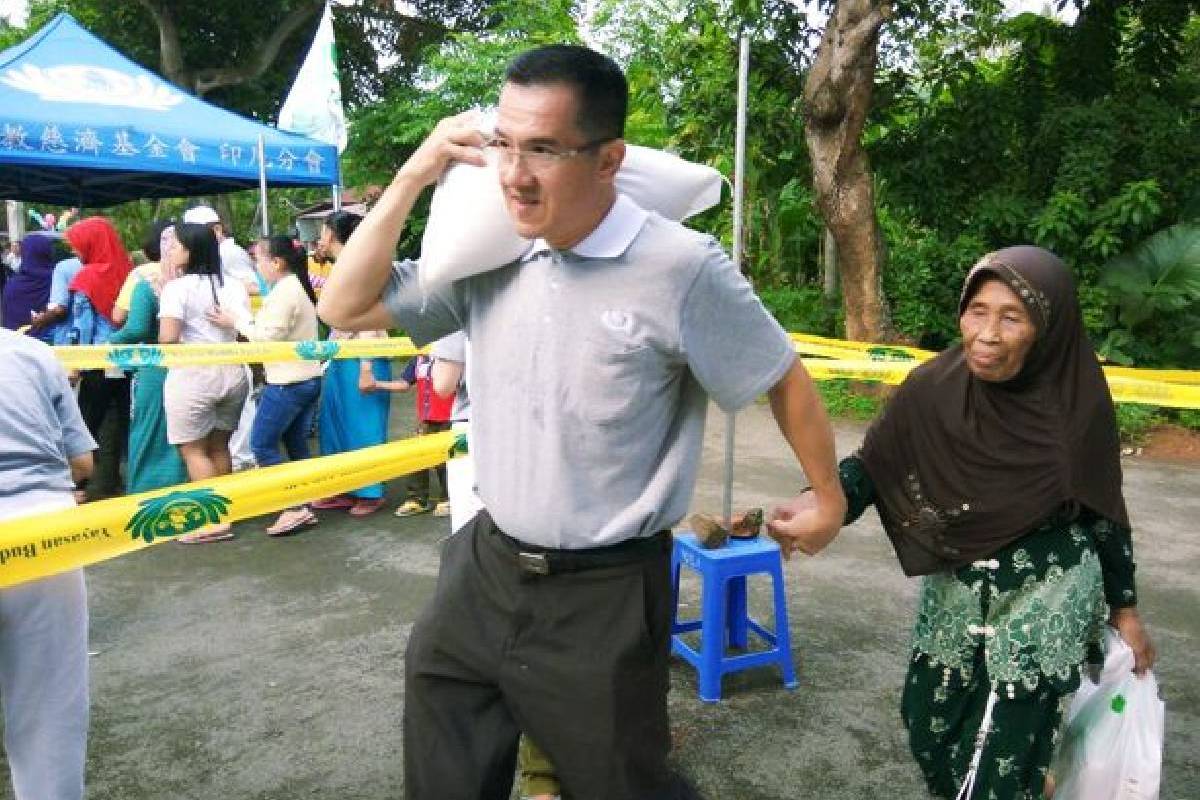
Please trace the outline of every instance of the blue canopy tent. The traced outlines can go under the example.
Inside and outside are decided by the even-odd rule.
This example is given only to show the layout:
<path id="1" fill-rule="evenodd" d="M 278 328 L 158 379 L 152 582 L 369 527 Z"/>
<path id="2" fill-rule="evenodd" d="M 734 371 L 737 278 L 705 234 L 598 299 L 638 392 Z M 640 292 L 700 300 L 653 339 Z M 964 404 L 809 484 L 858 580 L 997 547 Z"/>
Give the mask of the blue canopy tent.
<path id="1" fill-rule="evenodd" d="M 206 103 L 129 60 L 63 13 L 26 41 L 0 54 L 0 197 L 53 204 L 101 207 L 136 199 L 210 194 L 257 187 L 260 178 L 259 137 L 264 138 L 266 183 L 273 186 L 337 186 L 341 181 L 336 147 L 272 128 Z"/>

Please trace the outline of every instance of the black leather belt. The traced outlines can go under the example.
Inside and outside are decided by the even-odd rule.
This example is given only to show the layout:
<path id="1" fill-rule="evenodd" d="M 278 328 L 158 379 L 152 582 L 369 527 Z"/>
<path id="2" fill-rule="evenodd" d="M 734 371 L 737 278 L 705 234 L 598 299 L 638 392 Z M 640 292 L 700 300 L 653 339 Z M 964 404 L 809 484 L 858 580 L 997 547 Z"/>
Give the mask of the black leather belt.
<path id="1" fill-rule="evenodd" d="M 649 536 L 632 539 L 609 546 L 571 550 L 547 548 L 521 542 L 494 528 L 493 533 L 506 549 L 512 552 L 521 571 L 529 575 L 547 575 L 582 571 L 610 567 L 617 567 L 642 562 L 669 552 L 672 546 L 672 536 L 668 529 Z"/>

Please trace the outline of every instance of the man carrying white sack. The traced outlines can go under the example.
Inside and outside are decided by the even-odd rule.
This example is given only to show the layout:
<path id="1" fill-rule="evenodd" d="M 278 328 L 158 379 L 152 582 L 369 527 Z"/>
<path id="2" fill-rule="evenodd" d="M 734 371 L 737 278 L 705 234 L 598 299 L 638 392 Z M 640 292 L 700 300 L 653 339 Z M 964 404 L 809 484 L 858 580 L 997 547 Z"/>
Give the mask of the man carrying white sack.
<path id="1" fill-rule="evenodd" d="M 714 240 L 638 207 L 613 187 L 626 148 L 622 139 L 628 91 L 624 75 L 610 59 L 580 46 L 550 46 L 527 52 L 510 64 L 500 98 L 494 138 L 486 143 L 472 114 L 443 120 L 401 169 L 345 248 L 318 306 L 323 319 L 343 330 L 402 327 L 421 343 L 463 328 L 472 342 L 472 443 L 483 510 L 445 545 L 436 594 L 413 629 L 405 658 L 405 795 L 422 799 L 508 798 L 520 730 L 541 745 L 557 768 L 565 797 L 610 800 L 693 796 L 665 765 L 670 743 L 666 703 L 671 605 L 669 529 L 685 515 L 698 471 L 708 397 L 732 411 L 768 391 L 777 420 L 810 479 L 821 517 L 832 532 L 842 520 L 846 504 L 835 472 L 833 435 L 817 394 L 785 335 Z M 517 261 L 421 295 L 414 261 L 391 265 L 394 249 L 415 199 L 454 161 L 484 166 L 484 146 L 494 154 L 509 215 L 520 235 L 535 241 Z M 777 511 L 786 527 L 792 504 Z"/>
<path id="2" fill-rule="evenodd" d="M 0 590 L 0 695 L 4 712 L 4 743 L 16 800 L 80 800 L 83 796 L 88 708 L 87 602 L 82 570 L 76 570 Z M 75 506 L 73 490 L 90 476 L 95 444 L 82 418 L 66 376 L 50 348 L 37 340 L 0 329 L 0 520 L 33 515 Z M 10 566 L 36 554 L 32 549 L 7 547 L 0 549 L 0 558 Z"/>

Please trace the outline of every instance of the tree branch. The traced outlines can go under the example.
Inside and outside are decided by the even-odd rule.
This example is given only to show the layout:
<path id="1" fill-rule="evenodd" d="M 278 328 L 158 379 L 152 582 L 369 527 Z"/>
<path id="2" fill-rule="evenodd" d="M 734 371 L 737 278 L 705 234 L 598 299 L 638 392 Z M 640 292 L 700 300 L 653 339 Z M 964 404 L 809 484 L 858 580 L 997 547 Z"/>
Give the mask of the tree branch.
<path id="1" fill-rule="evenodd" d="M 190 81 L 183 59 L 178 27 L 169 5 L 155 0 L 137 0 L 153 17 L 158 28 L 160 43 L 160 65 L 163 75 L 172 83 L 190 88 Z"/>
<path id="2" fill-rule="evenodd" d="M 241 62 L 229 67 L 197 70 L 194 83 L 196 93 L 201 96 L 216 88 L 244 83 L 263 74 L 275 60 L 283 43 L 305 22 L 324 7 L 325 0 L 307 0 L 291 11 L 262 43 L 252 49 L 252 54 Z M 150 0 L 140 0 L 144 3 Z"/>
<path id="3" fill-rule="evenodd" d="M 888 5 L 870 0 L 839 0 L 828 23 L 806 83 L 805 92 L 805 116 L 811 125 L 830 128 L 843 124 L 846 116 L 848 96 L 859 83 L 858 67 L 865 60 L 874 61 L 879 30 L 890 14 Z"/>

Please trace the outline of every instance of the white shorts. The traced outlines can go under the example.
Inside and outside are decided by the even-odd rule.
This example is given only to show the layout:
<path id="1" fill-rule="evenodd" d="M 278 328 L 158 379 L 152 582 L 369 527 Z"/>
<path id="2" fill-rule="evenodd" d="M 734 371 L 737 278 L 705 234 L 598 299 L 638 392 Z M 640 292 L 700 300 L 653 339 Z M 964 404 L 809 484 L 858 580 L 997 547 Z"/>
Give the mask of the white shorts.
<path id="1" fill-rule="evenodd" d="M 167 424 L 167 436 L 169 443 L 175 445 L 193 442 L 205 438 L 214 430 L 232 431 L 237 428 L 243 405 L 249 392 L 249 384 L 244 366 L 238 365 L 218 365 L 220 366 L 174 367 L 170 369 L 164 385 L 164 402 Z"/>

